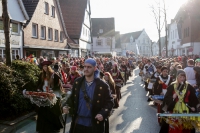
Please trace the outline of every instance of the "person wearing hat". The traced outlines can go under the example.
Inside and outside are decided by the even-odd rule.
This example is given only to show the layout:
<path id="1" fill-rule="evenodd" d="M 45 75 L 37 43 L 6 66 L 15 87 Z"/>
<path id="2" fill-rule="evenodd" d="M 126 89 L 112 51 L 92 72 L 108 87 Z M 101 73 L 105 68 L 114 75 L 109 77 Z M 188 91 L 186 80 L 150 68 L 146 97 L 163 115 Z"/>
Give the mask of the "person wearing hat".
<path id="1" fill-rule="evenodd" d="M 64 125 L 64 119 L 63 121 L 62 114 L 60 104 L 60 97 L 63 92 L 64 94 L 60 81 L 60 77 L 57 75 L 53 73 L 55 72 L 51 69 L 50 65 L 53 63 L 49 61 L 43 61 L 41 65 L 42 65 L 42 71 L 39 77 L 38 83 L 38 87 L 37 91 L 54 93 L 56 95 L 57 99 L 57 100 L 56 104 L 50 107 L 51 106 L 44 106 L 46 107 L 41 106 L 38 108 L 38 112 L 36 126 L 36 131 L 40 133 L 56 133 L 60 131 L 60 129 L 62 129 Z"/>
<path id="2" fill-rule="evenodd" d="M 153 94 L 156 95 L 165 95 L 167 91 L 167 88 L 171 83 L 173 81 L 171 77 L 168 73 L 168 71 L 167 67 L 162 67 L 161 69 L 161 73 L 156 80 L 156 81 L 153 87 Z"/>
<path id="3" fill-rule="evenodd" d="M 103 81 L 99 78 L 99 72 L 97 69 L 97 64 L 95 60 L 90 58 L 85 60 L 84 65 L 84 76 L 79 78 L 75 80 L 72 90 L 72 94 L 68 102 L 72 116 L 72 120 L 70 129 L 69 133 L 79 133 L 83 132 L 88 133 L 108 133 L 109 131 L 109 123 L 108 118 L 112 110 L 114 103 L 113 104 L 113 99 L 110 92 L 109 86 Z M 67 109 L 65 109 L 64 112 L 67 112 Z"/>
<path id="4" fill-rule="evenodd" d="M 71 85 L 73 85 L 75 80 L 79 77 L 80 77 L 82 76 L 78 73 L 77 68 L 76 66 L 72 66 L 71 68 L 71 72 L 68 79 L 68 83 L 69 81 Z"/>
<path id="5" fill-rule="evenodd" d="M 81 76 L 85 75 L 84 74 L 84 66 L 82 65 L 79 66 L 79 71 L 78 71 Z"/>
<path id="6" fill-rule="evenodd" d="M 172 113 L 176 113 L 180 114 L 184 113 L 187 114 L 193 112 L 191 113 L 195 113 L 197 110 L 198 100 L 195 94 L 195 90 L 194 89 L 186 80 L 186 75 L 184 71 L 184 70 L 181 69 L 177 71 L 177 74 L 176 81 L 172 82 L 171 85 L 168 86 L 166 94 L 164 98 L 163 105 L 161 106 L 165 107 L 164 110 L 165 111 Z M 168 123 L 164 122 L 163 122 L 161 126 L 160 133 L 172 133 L 170 132 L 177 133 L 195 133 L 195 130 L 193 129 L 189 129 L 182 124 L 180 122 L 179 124 L 177 118 L 174 122 L 180 126 L 170 126 Z M 193 126 L 192 124 L 191 126 Z"/>

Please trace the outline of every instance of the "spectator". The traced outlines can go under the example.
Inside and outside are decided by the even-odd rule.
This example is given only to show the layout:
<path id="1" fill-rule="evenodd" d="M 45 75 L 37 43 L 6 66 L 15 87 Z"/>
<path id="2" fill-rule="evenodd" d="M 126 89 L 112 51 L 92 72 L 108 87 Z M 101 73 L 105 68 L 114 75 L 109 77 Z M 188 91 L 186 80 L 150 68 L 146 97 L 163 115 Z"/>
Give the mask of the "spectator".
<path id="1" fill-rule="evenodd" d="M 195 74 L 193 69 L 194 67 L 194 60 L 193 59 L 189 59 L 187 62 L 187 66 L 184 70 L 186 74 L 186 81 L 190 83 L 189 84 L 193 85 L 192 86 L 196 84 Z"/>

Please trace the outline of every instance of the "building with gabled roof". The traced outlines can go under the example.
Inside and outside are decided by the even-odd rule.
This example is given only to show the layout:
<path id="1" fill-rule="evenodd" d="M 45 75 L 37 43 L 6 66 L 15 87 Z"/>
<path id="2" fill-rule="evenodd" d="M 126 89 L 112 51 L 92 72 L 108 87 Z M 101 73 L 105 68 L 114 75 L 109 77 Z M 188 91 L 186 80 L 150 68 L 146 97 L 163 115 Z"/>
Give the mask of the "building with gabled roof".
<path id="1" fill-rule="evenodd" d="M 19 56 L 21 59 L 24 55 L 23 54 L 23 41 L 24 39 L 23 28 L 25 24 L 29 18 L 28 14 L 27 13 L 23 4 L 22 0 L 7 0 L 8 14 L 9 12 L 10 22 L 10 39 L 11 53 L 12 53 L 11 57 L 12 61 L 14 59 L 16 59 L 16 55 L 20 55 Z M 5 41 L 3 25 L 2 16 L 2 10 L 0 10 L 0 58 L 5 58 Z M 2 9 L 2 4 L 0 4 L 0 9 Z"/>
<path id="2" fill-rule="evenodd" d="M 71 50 L 71 55 L 74 56 L 85 56 L 89 54 L 90 54 L 92 38 L 91 40 L 91 19 L 90 14 L 91 16 L 90 0 L 58 0 L 60 1 L 61 9 L 63 13 L 64 22 L 70 39 L 68 42 L 68 44 L 72 51 Z"/>
<path id="3" fill-rule="evenodd" d="M 67 33 L 63 19 L 62 12 L 61 12 L 59 0 L 43 0 L 45 1 L 39 0 L 22 0 L 26 10 L 30 18 L 29 21 L 28 20 L 24 29 L 24 55 L 28 56 L 31 54 L 35 55 L 36 57 L 45 56 L 49 57 L 49 58 L 53 57 L 57 57 L 61 54 L 67 54 L 68 47 L 67 42 L 67 37 L 68 37 Z"/>
<path id="4" fill-rule="evenodd" d="M 97 53 L 104 53 L 108 54 L 109 53 L 114 56 L 115 56 L 117 52 L 116 50 L 115 41 L 116 43 L 115 33 L 116 35 L 115 28 L 115 20 L 112 16 L 111 18 L 92 18 L 92 29 L 93 45 L 92 50 L 94 54 Z"/>
<path id="5" fill-rule="evenodd" d="M 125 56 L 126 51 L 131 51 L 135 53 L 137 55 L 146 56 L 150 56 L 151 54 L 150 50 L 151 44 L 151 40 L 144 29 L 140 31 L 133 32 L 122 34 L 121 35 L 121 44 L 123 51 L 123 56 Z"/>

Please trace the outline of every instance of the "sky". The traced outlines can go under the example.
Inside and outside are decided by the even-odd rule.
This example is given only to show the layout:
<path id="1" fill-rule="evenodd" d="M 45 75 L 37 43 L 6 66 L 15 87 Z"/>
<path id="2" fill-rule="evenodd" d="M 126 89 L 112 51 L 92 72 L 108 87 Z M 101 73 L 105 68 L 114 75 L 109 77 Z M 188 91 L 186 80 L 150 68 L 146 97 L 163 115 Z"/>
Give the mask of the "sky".
<path id="1" fill-rule="evenodd" d="M 120 31 L 120 35 L 121 34 L 138 31 L 145 29 L 145 30 L 149 36 L 152 41 L 157 41 L 158 39 L 158 34 L 155 22 L 155 19 L 151 10 L 150 6 L 154 4 L 154 8 L 159 6 L 155 6 L 157 0 L 90 0 L 91 12 L 91 17 L 94 18 L 103 18 L 114 17 L 115 19 L 115 31 Z M 182 4 L 186 3 L 187 0 L 165 0 L 166 1 L 167 17 L 167 23 L 169 24 L 171 21 L 175 16 Z M 165 36 L 165 32 L 163 27 L 162 36 Z M 164 0 L 160 0 L 161 2 Z M 163 5 L 162 3 L 161 6 Z"/>

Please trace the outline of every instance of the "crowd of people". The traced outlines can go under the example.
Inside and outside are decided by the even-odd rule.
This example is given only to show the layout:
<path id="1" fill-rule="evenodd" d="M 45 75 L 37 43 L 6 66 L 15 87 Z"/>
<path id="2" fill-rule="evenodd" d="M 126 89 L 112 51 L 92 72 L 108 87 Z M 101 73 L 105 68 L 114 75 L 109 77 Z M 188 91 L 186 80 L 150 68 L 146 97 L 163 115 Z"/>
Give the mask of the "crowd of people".
<path id="1" fill-rule="evenodd" d="M 69 109 L 65 106 L 70 107 L 69 111 L 72 118 L 70 133 L 82 133 L 83 131 L 89 133 L 109 133 L 109 124 L 108 118 L 112 113 L 113 109 L 117 109 L 120 105 L 121 93 L 121 87 L 124 86 L 135 68 L 135 63 L 136 59 L 133 57 L 93 57 L 75 58 L 71 58 L 62 55 L 57 58 L 56 57 L 52 57 L 49 59 L 41 57 L 36 59 L 32 54 L 28 58 L 21 60 L 29 62 L 36 65 L 41 69 L 41 73 L 39 77 L 38 88 L 34 91 L 41 92 L 50 92 L 55 94 L 58 100 L 54 106 L 40 106 L 38 110 L 38 115 L 36 127 L 36 131 L 40 133 L 44 133 L 59 132 L 62 127 L 63 129 L 65 121 L 62 116 L 63 112 L 67 113 Z M 61 100 L 63 96 L 68 91 L 73 92 L 67 102 L 61 105 Z M 24 96 L 28 97 L 29 92 L 24 92 Z M 18 56 L 15 60 L 19 60 Z"/>
<path id="2" fill-rule="evenodd" d="M 36 129 L 39 133 L 48 132 L 59 132 L 61 128 L 63 128 L 65 121 L 63 120 L 62 113 L 68 113 L 69 110 L 72 119 L 70 133 L 82 133 L 83 131 L 89 133 L 109 133 L 109 121 L 108 117 L 112 114 L 112 108 L 116 109 L 120 106 L 121 92 L 121 87 L 126 84 L 126 83 L 136 66 L 138 66 L 140 70 L 139 74 L 141 77 L 141 82 L 144 82 L 145 90 L 149 92 L 149 96 L 147 102 L 152 101 L 152 96 L 156 96 L 163 97 L 162 109 L 161 113 L 193 113 L 199 111 L 200 103 L 200 58 L 195 55 L 194 59 L 185 56 L 172 58 L 148 57 L 135 57 L 127 55 L 127 57 L 69 57 L 62 55 L 48 59 L 43 57 L 35 58 L 31 55 L 27 58 L 22 60 L 35 64 L 41 69 L 41 74 L 39 77 L 37 92 L 53 92 L 56 96 L 58 100 L 56 104 L 52 107 L 40 107 L 38 113 L 37 125 Z M 186 129 L 172 126 L 170 124 L 163 120 L 161 124 L 161 128 L 160 133 L 177 133 L 182 132 L 187 133 L 191 133 L 195 132 L 194 128 L 190 129 Z M 72 93 L 68 101 L 64 104 L 71 108 L 65 108 L 63 110 L 60 104 L 63 94 L 70 90 Z M 18 56 L 15 60 L 19 60 Z M 178 121 L 174 120 L 175 124 Z"/>
<path id="3" fill-rule="evenodd" d="M 195 113 L 199 112 L 200 102 L 200 63 L 200 58 L 196 57 L 194 59 L 183 56 L 183 58 L 178 57 L 176 58 L 168 58 L 162 59 L 158 57 L 144 58 L 139 62 L 139 66 L 141 79 L 145 86 L 145 90 L 149 92 L 149 96 L 147 102 L 154 100 L 154 98 L 162 100 L 161 112 L 157 113 L 181 113 L 179 114 L 188 113 Z M 161 126 L 160 133 L 194 133 L 195 131 L 194 123 L 188 123 L 192 125 L 189 129 L 185 123 L 187 123 L 186 121 L 182 122 L 178 117 L 172 119 L 168 118 L 165 118 L 160 122 Z"/>

